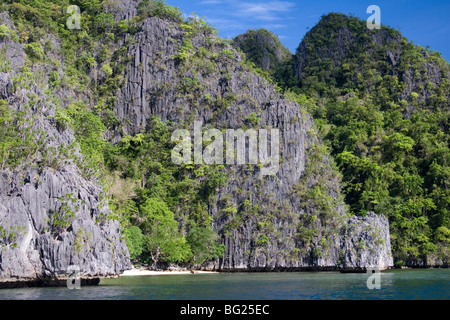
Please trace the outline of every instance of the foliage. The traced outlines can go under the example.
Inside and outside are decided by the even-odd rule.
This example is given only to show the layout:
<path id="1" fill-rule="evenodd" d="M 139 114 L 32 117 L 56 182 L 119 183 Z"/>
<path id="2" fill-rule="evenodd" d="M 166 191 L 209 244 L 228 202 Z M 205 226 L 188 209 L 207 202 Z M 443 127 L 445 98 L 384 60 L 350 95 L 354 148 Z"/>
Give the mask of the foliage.
<path id="1" fill-rule="evenodd" d="M 218 244 L 218 236 L 210 227 L 206 227 L 194 226 L 190 231 L 186 238 L 191 248 L 193 255 L 193 263 L 201 264 L 206 261 L 218 257 L 223 256 L 225 247 Z"/>
<path id="2" fill-rule="evenodd" d="M 183 20 L 183 13 L 179 8 L 175 7 L 165 4 L 165 1 L 159 0 L 145 0 L 140 2 L 138 6 L 139 12 L 141 16 L 152 16 L 170 20 L 174 22 L 181 23 Z"/>
<path id="3" fill-rule="evenodd" d="M 7 39 L 11 37 L 11 31 L 8 27 L 4 25 L 0 25 L 0 39 L 5 39 L 5 38 Z"/>
<path id="4" fill-rule="evenodd" d="M 37 60 L 41 60 L 45 58 L 45 55 L 41 44 L 33 42 L 34 43 L 30 43 L 25 46 L 25 52 L 32 58 Z"/>
<path id="5" fill-rule="evenodd" d="M 75 213 L 79 208 L 76 203 L 78 199 L 72 197 L 74 195 L 69 193 L 64 196 L 59 198 L 61 205 L 59 209 L 51 215 L 50 223 L 51 231 L 53 235 L 58 236 L 62 232 L 67 230 L 72 224 L 75 217 Z M 79 239 L 77 247 L 80 246 Z"/>
<path id="6" fill-rule="evenodd" d="M 74 249 L 77 254 L 80 254 L 84 248 L 85 249 L 87 247 L 89 242 L 92 237 L 92 233 L 88 233 L 82 228 L 81 227 L 78 231 L 74 241 Z"/>
<path id="7" fill-rule="evenodd" d="M 253 63 L 257 66 L 265 71 L 268 71 L 270 75 L 274 75 L 287 61 L 289 61 L 292 55 L 288 49 L 284 47 L 276 35 L 270 31 L 263 29 L 254 30 L 250 29 L 245 33 L 233 39 L 233 45 L 241 50 L 246 56 L 248 61 Z"/>
<path id="8" fill-rule="evenodd" d="M 165 203 L 159 199 L 155 198 L 148 198 L 140 208 L 140 212 L 145 220 L 141 224 L 145 234 L 145 249 L 150 256 L 154 266 L 161 260 L 171 263 L 182 262 L 190 259 L 192 253 L 186 239 L 178 232 L 178 223 L 174 220 L 174 216 Z"/>
<path id="9" fill-rule="evenodd" d="M 389 215 L 395 260 L 398 265 L 413 260 L 425 260 L 428 254 L 448 257 L 450 219 L 448 105 L 449 92 L 448 65 L 438 54 L 409 43 L 395 31 L 384 27 L 379 31 L 368 31 L 363 21 L 338 14 L 330 14 L 307 35 L 295 58 L 286 51 L 273 35 L 254 31 L 248 33 L 249 40 L 242 49 L 247 55 L 248 62 L 242 62 L 249 69 L 282 87 L 286 97 L 297 102 L 314 116 L 318 132 L 323 138 L 342 174 L 346 202 L 354 214 L 364 215 L 368 210 Z M 130 198 L 123 196 L 113 199 L 115 214 L 119 216 L 132 258 L 153 262 L 203 262 L 223 255 L 223 249 L 211 227 L 208 205 L 219 187 L 227 183 L 227 176 L 222 167 L 195 165 L 176 166 L 172 163 L 170 133 L 179 127 L 156 118 L 150 121 L 145 131 L 133 136 L 125 136 L 116 146 L 106 142 L 103 136 L 107 129 L 120 130 L 120 123 L 113 111 L 116 90 L 121 86 L 128 61 L 127 50 L 132 38 L 126 35 L 137 32 L 140 22 L 150 16 L 175 22 L 185 34 L 184 40 L 178 40 L 179 50 L 174 57 L 182 70 L 195 69 L 199 76 L 186 72 L 179 86 L 180 94 L 204 96 L 208 105 L 224 111 L 238 98 L 231 93 L 214 97 L 202 92 L 201 75 L 213 72 L 217 63 L 236 58 L 236 52 L 228 46 L 221 46 L 218 52 L 212 52 L 210 47 L 195 50 L 192 39 L 202 31 L 205 37 L 217 31 L 196 16 L 184 19 L 180 10 L 161 1 L 145 0 L 139 3 L 139 16 L 129 20 L 113 21 L 114 4 L 110 1 L 90 0 L 7 0 L 2 4 L 13 18 L 17 32 L 13 32 L 4 25 L 0 25 L 0 38 L 21 42 L 32 63 L 47 61 L 50 67 L 49 87 L 73 91 L 78 99 L 57 108 L 54 118 L 57 128 L 62 131 L 72 128 L 85 160 L 84 166 L 118 175 L 138 186 Z M 328 149 L 315 145 L 310 147 L 305 177 L 295 189 L 302 203 L 307 203 L 296 237 L 309 247 L 313 256 L 318 257 L 326 253 L 323 240 L 328 235 L 318 235 L 318 224 L 332 225 L 332 210 L 338 203 L 324 187 L 326 179 L 336 179 L 324 173 L 334 171 L 319 167 Z M 38 161 L 39 149 L 45 148 L 39 134 L 30 129 L 31 118 L 26 112 L 12 110 L 6 101 L 0 99 L 0 169 L 13 168 L 27 161 L 31 163 Z M 67 200 L 58 212 L 52 214 L 51 223 L 54 233 L 62 232 L 70 226 L 74 209 Z M 70 3 L 80 6 L 82 13 L 82 30 L 68 30 L 65 25 L 68 15 L 62 14 Z M 249 205 L 240 211 L 230 204 L 228 213 L 235 216 L 228 228 L 240 226 L 247 216 L 255 215 L 258 210 Z M 272 62 L 278 49 L 283 52 L 283 59 L 269 70 L 262 70 L 262 52 L 266 49 Z M 265 218 L 259 217 L 257 222 L 261 233 L 254 239 L 261 247 L 273 240 L 265 232 L 268 224 Z M 31 72 L 25 68 L 14 80 L 15 89 L 28 86 L 34 82 Z M 64 76 L 58 76 L 58 65 L 50 59 L 56 53 L 64 57 Z M 54 49 L 48 43 L 47 34 L 57 35 L 61 41 L 60 48 Z M 258 32 L 270 37 L 275 43 L 275 48 L 259 41 Z M 255 112 L 246 119 L 251 126 L 257 126 L 261 120 Z M 11 71 L 7 59 L 1 59 L 0 71 Z M 374 42 L 374 32 L 379 32 L 380 38 L 391 40 L 385 43 Z M 349 37 L 343 41 L 339 30 L 349 30 Z M 296 74 L 296 64 L 302 61 L 302 74 Z M 414 79 L 413 88 L 408 94 L 409 87 L 405 79 Z M 401 58 L 394 64 L 390 59 L 398 54 Z M 228 80 L 235 74 L 229 73 L 223 78 Z M 91 80 L 91 72 L 99 76 Z M 433 69 L 441 71 L 432 76 Z M 45 164 L 45 156 L 38 163 Z M 88 96 L 90 101 L 80 102 Z M 431 81 L 433 76 L 441 81 Z"/>
<path id="10" fill-rule="evenodd" d="M 29 125 L 26 121 L 25 112 L 14 112 L 5 100 L 0 100 L 0 169 L 3 170 L 7 167 L 14 168 L 20 165 L 24 160 L 33 161 L 37 150 L 36 145 L 36 141 L 40 137 L 34 135 Z"/>
<path id="11" fill-rule="evenodd" d="M 125 67 L 130 61 L 126 50 L 133 39 L 127 35 L 137 32 L 141 22 L 150 16 L 175 22 L 186 34 L 176 59 L 185 64 L 196 53 L 190 39 L 202 32 L 206 37 L 218 32 L 201 18 L 194 15 L 186 19 L 178 8 L 167 5 L 162 1 L 145 0 L 140 2 L 138 16 L 130 20 L 114 21 L 113 14 L 118 9 L 113 1 L 87 0 L 27 0 L 11 1 L 7 0 L 2 5 L 9 13 L 14 22 L 17 34 L 5 26 L 0 27 L 0 36 L 22 43 L 30 60 L 14 80 L 14 90 L 21 88 L 30 89 L 35 83 L 32 63 L 44 62 L 49 74 L 48 81 L 49 88 L 68 90 L 74 93 L 75 98 L 70 101 L 55 99 L 55 114 L 50 117 L 59 131 L 72 130 L 83 157 L 73 151 L 74 144 L 66 147 L 62 154 L 47 147 L 45 143 L 40 141 L 41 135 L 33 132 L 27 122 L 34 120 L 23 112 L 12 111 L 5 100 L 0 101 L 0 168 L 12 168 L 24 163 L 25 158 L 31 163 L 39 157 L 39 165 L 50 165 L 56 169 L 63 155 L 73 158 L 81 168 L 98 173 L 97 177 L 119 174 L 123 179 L 138 187 L 133 193 L 134 197 L 119 195 L 110 199 L 114 217 L 120 221 L 132 258 L 154 263 L 161 262 L 192 262 L 194 257 L 189 244 L 183 235 L 189 235 L 195 251 L 195 262 L 206 258 L 212 259 L 223 254 L 218 237 L 212 230 L 207 204 L 218 188 L 226 182 L 226 176 L 221 167 L 189 166 L 175 166 L 171 161 L 171 151 L 173 147 L 170 137 L 173 130 L 170 123 L 164 123 L 158 119 L 150 122 L 147 132 L 133 136 L 125 136 L 119 144 L 113 145 L 105 141 L 104 135 L 107 129 L 120 131 L 121 123 L 114 114 L 113 107 L 116 101 L 116 92 L 123 83 Z M 49 224 L 54 235 L 69 228 L 77 208 L 69 199 L 63 199 L 60 210 L 51 214 Z M 81 8 L 81 30 L 68 30 L 66 9 L 71 3 Z M 188 94 L 202 91 L 196 76 L 186 76 L 180 87 Z M 209 56 L 209 63 L 204 69 L 211 72 L 215 69 L 214 55 L 205 48 L 204 53 Z M 80 252 L 86 237 L 81 231 L 77 237 L 75 250 Z M 8 59 L 2 59 L 0 71 L 11 71 Z M 65 72 L 61 75 L 60 61 L 55 60 L 55 56 L 63 57 Z M 53 46 L 48 35 L 57 37 L 60 41 L 59 46 Z M 204 248 L 195 240 L 197 235 L 206 241 Z M 201 58 L 196 57 L 198 68 L 203 68 L 203 63 Z M 36 145 L 40 146 L 41 153 L 36 152 Z M 48 159 L 51 153 L 53 161 Z"/>
<path id="12" fill-rule="evenodd" d="M 252 127 L 255 127 L 259 125 L 261 120 L 257 113 L 254 112 L 250 114 L 247 120 Z"/>
<path id="13" fill-rule="evenodd" d="M 132 200 L 133 206 L 139 208 L 138 212 L 128 217 L 128 224 L 138 226 L 145 237 L 142 254 L 134 256 L 143 261 L 149 260 L 153 263 L 159 262 L 181 262 L 194 260 L 199 262 L 206 256 L 210 258 L 220 255 L 217 235 L 209 227 L 211 219 L 207 211 L 207 203 L 210 197 L 214 195 L 217 188 L 226 182 L 226 177 L 219 168 L 204 166 L 195 167 L 187 165 L 183 166 L 174 165 L 171 158 L 171 153 L 173 146 L 171 139 L 172 130 L 169 123 L 162 122 L 159 118 L 155 117 L 151 122 L 146 133 L 124 137 L 118 146 L 107 151 L 105 157 L 109 170 L 119 172 L 123 178 L 138 180 L 141 186 L 136 191 L 137 196 Z M 197 234 L 207 240 L 204 248 L 194 239 L 193 234 Z M 197 230 L 185 239 L 180 233 L 186 227 L 188 231 Z M 185 221 L 180 229 L 178 221 Z M 192 251 L 188 245 L 192 245 Z"/>
<path id="14" fill-rule="evenodd" d="M 69 105 L 67 109 L 67 116 L 71 119 L 70 121 L 76 137 L 82 151 L 85 156 L 85 160 L 88 161 L 91 168 L 97 168 L 104 163 L 103 156 L 105 145 L 105 140 L 103 134 L 106 129 L 101 119 L 90 110 L 83 103 L 79 102 L 74 104 Z"/>
<path id="15" fill-rule="evenodd" d="M 339 14 L 331 14 L 324 17 L 318 25 L 308 33 L 298 51 L 296 61 L 303 64 L 301 77 L 297 78 L 293 70 L 294 61 L 287 64 L 285 70 L 275 75 L 279 84 L 283 86 L 287 97 L 306 107 L 314 117 L 319 132 L 330 149 L 342 174 L 345 200 L 354 214 L 363 215 L 369 210 L 389 216 L 394 257 L 398 265 L 413 261 L 425 260 L 428 254 L 444 254 L 445 246 L 438 239 L 442 239 L 442 230 L 447 230 L 450 225 L 449 206 L 450 156 L 448 126 L 448 116 L 449 82 L 449 65 L 438 55 L 406 41 L 397 31 L 384 27 L 380 31 L 368 31 L 360 19 Z M 441 81 L 431 84 L 428 79 L 427 65 L 440 69 Z M 389 64 L 386 55 L 400 53 L 399 62 L 395 65 Z M 375 32 L 391 42 L 376 43 L 371 36 Z M 340 30 L 348 30 L 348 41 L 338 42 Z M 405 98 L 405 89 L 411 85 L 415 89 Z M 346 52 L 340 60 L 336 59 L 335 52 Z M 406 84 L 409 75 L 414 75 L 414 82 Z"/>
<path id="16" fill-rule="evenodd" d="M 102 72 L 108 77 L 112 75 L 113 73 L 113 71 L 109 65 L 110 64 L 104 64 L 101 69 Z"/>
<path id="17" fill-rule="evenodd" d="M 21 233 L 22 235 L 25 230 L 26 230 L 26 226 L 9 226 L 8 228 L 8 224 L 0 225 L 0 249 L 4 249 L 9 247 L 12 248 L 16 248 L 18 244 L 16 240 L 17 240 Z"/>
<path id="18" fill-rule="evenodd" d="M 145 238 L 140 228 L 136 226 L 131 226 L 123 231 L 126 238 L 126 243 L 130 253 L 130 258 L 133 260 L 138 258 L 142 253 L 144 249 L 144 244 Z"/>

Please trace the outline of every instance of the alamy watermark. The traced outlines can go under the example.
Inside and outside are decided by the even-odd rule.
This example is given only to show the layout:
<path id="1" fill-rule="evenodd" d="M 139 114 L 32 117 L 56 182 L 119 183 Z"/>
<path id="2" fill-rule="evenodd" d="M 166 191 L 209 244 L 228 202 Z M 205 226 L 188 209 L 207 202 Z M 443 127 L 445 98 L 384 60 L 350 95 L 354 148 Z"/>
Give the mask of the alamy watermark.
<path id="1" fill-rule="evenodd" d="M 371 274 L 370 275 L 367 279 L 366 284 L 368 289 L 371 290 L 377 289 L 377 290 L 381 289 L 381 274 L 380 269 L 376 268 L 368 268 L 366 272 L 367 274 Z"/>
<path id="2" fill-rule="evenodd" d="M 66 20 L 66 25 L 69 30 L 72 30 L 77 29 L 77 30 L 81 29 L 81 12 L 79 7 L 75 5 L 71 5 L 67 7 L 66 13 L 72 15 Z"/>
<path id="3" fill-rule="evenodd" d="M 376 29 L 381 29 L 381 10 L 379 6 L 375 5 L 370 5 L 367 9 L 366 13 L 369 14 L 373 14 L 368 18 L 367 23 L 367 28 L 371 30 Z"/>
<path id="4" fill-rule="evenodd" d="M 72 290 L 76 289 L 77 290 L 81 289 L 81 270 L 79 266 L 74 265 L 70 265 L 67 270 L 67 272 L 68 278 L 66 282 L 67 286 L 68 289 Z"/>
<path id="5" fill-rule="evenodd" d="M 172 142 L 176 142 L 176 146 L 172 149 L 172 159 L 173 163 L 178 165 L 185 164 L 209 165 L 216 164 L 221 165 L 225 164 L 230 165 L 244 165 L 246 164 L 257 165 L 261 168 L 260 177 L 277 174 L 279 170 L 280 154 L 280 133 L 278 129 L 249 129 L 245 131 L 242 129 L 228 129 L 223 132 L 217 129 L 210 129 L 202 133 L 202 122 L 195 121 L 194 125 L 193 144 L 189 130 L 181 129 L 175 130 L 172 135 Z M 224 149 L 224 140 L 227 143 Z M 205 142 L 206 147 L 202 148 Z"/>

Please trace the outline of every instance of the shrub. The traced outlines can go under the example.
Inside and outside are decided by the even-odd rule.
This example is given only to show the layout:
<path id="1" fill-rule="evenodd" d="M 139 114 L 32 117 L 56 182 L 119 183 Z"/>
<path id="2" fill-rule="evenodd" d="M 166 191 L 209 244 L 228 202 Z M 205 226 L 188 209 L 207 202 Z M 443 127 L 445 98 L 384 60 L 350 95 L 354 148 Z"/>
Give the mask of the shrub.
<path id="1" fill-rule="evenodd" d="M 252 127 L 255 127 L 259 125 L 261 120 L 259 116 L 255 113 L 254 112 L 250 114 L 247 120 Z"/>
<path id="2" fill-rule="evenodd" d="M 141 206 L 140 210 L 145 220 L 143 227 L 146 233 L 145 240 L 145 249 L 150 254 L 153 266 L 162 260 L 171 263 L 188 261 L 192 255 L 189 245 L 186 240 L 178 231 L 178 224 L 174 219 L 174 215 L 169 209 L 166 203 L 156 198 L 150 198 Z"/>
<path id="3" fill-rule="evenodd" d="M 181 10 L 177 7 L 175 7 L 165 4 L 165 2 L 161 0 L 155 0 L 157 1 L 149 0 L 143 0 L 138 6 L 141 17 L 150 16 L 168 19 L 178 23 L 181 23 L 183 20 L 183 14 Z"/>
<path id="4" fill-rule="evenodd" d="M 30 58 L 38 60 L 43 60 L 45 57 L 45 55 L 41 44 L 36 42 L 32 42 L 34 43 L 27 44 L 25 47 L 25 51 Z"/>
<path id="5" fill-rule="evenodd" d="M 235 57 L 234 52 L 231 50 L 227 49 L 223 49 L 222 51 L 222 55 L 224 55 L 232 59 Z"/>
<path id="6" fill-rule="evenodd" d="M 91 166 L 97 167 L 103 163 L 103 153 L 105 145 L 105 141 L 103 134 L 106 130 L 106 129 L 99 116 L 95 114 L 79 101 L 78 103 L 69 105 L 67 109 L 67 115 L 71 118 L 71 122 L 77 142 L 80 144 L 81 150 L 85 157 L 85 160 L 88 161 Z"/>
<path id="7" fill-rule="evenodd" d="M 125 228 L 124 234 L 126 238 L 126 243 L 128 247 L 130 254 L 130 258 L 132 259 L 136 259 L 142 254 L 144 247 L 144 236 L 140 228 L 136 226 L 132 226 L 126 229 Z"/>
<path id="8" fill-rule="evenodd" d="M 101 69 L 102 72 L 108 77 L 110 77 L 113 73 L 113 71 L 109 64 L 104 64 Z"/>
<path id="9" fill-rule="evenodd" d="M 119 32 L 122 33 L 126 33 L 129 29 L 130 27 L 129 20 L 122 20 L 122 22 L 121 20 L 117 26 Z"/>
<path id="10" fill-rule="evenodd" d="M 195 226 L 191 230 L 186 238 L 192 250 L 193 254 L 193 262 L 199 264 L 203 263 L 207 260 L 222 256 L 224 251 L 222 246 L 217 243 L 218 235 L 209 227 L 203 227 Z"/>
<path id="11" fill-rule="evenodd" d="M 5 39 L 5 38 L 7 39 L 11 37 L 11 31 L 8 27 L 4 25 L 0 25 L 0 39 Z"/>

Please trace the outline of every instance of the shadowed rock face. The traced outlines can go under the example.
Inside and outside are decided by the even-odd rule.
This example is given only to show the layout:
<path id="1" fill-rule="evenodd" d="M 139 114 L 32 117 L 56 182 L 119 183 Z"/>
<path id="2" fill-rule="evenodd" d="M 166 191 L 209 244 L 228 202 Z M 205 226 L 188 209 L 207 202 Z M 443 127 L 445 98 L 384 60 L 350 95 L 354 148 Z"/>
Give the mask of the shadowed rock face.
<path id="1" fill-rule="evenodd" d="M 6 101 L 13 112 L 24 111 L 24 119 L 34 134 L 40 135 L 47 145 L 41 148 L 33 155 L 34 163 L 24 165 L 12 170 L 5 168 L 0 171 L 0 283 L 19 281 L 32 281 L 39 278 L 44 283 L 53 279 L 62 279 L 68 276 L 67 270 L 69 265 L 77 265 L 80 269 L 82 277 L 95 278 L 117 275 L 131 267 L 128 250 L 121 238 L 118 222 L 106 218 L 110 213 L 107 201 L 102 199 L 104 195 L 103 188 L 95 178 L 86 178 L 79 167 L 71 161 L 57 160 L 54 167 L 35 165 L 43 160 L 43 150 L 54 148 L 69 147 L 75 140 L 71 130 L 60 131 L 55 127 L 55 107 L 49 103 L 48 97 L 34 84 L 27 90 L 22 89 L 12 92 L 13 78 L 25 61 L 25 55 L 22 45 L 9 40 L 0 40 L 0 50 L 5 52 L 5 56 L 11 63 L 10 72 L 0 73 L 0 98 Z M 13 30 L 13 26 L 6 13 L 1 13 L 0 24 L 6 24 Z M 31 105 L 28 94 L 35 94 L 38 102 Z M 74 149 L 75 158 L 83 159 L 78 150 Z"/>

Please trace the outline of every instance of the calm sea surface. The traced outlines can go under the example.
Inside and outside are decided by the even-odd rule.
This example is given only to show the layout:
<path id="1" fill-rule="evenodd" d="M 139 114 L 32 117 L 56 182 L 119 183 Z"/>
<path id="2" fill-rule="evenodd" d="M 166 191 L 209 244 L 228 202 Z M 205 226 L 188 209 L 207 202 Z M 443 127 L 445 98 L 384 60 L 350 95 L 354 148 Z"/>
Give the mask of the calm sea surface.
<path id="1" fill-rule="evenodd" d="M 382 272 L 380 276 L 380 289 L 369 290 L 366 285 L 369 274 L 344 274 L 331 272 L 273 273 L 253 273 L 170 275 L 134 277 L 124 277 L 117 279 L 102 280 L 99 286 L 89 287 L 85 286 L 78 290 L 70 290 L 66 288 L 43 288 L 9 289 L 0 290 L 0 300 L 9 299 L 24 299 L 43 300 L 47 299 L 82 300 L 110 299 L 121 300 L 215 300 L 308 300 L 321 299 L 332 300 L 343 299 L 347 300 L 358 299 L 391 299 L 400 300 L 418 299 L 422 300 L 435 299 L 450 299 L 450 269 L 429 269 L 427 270 L 395 270 Z"/>

